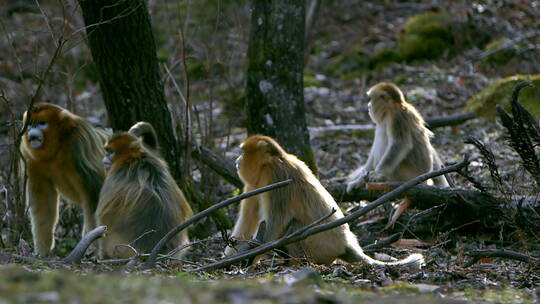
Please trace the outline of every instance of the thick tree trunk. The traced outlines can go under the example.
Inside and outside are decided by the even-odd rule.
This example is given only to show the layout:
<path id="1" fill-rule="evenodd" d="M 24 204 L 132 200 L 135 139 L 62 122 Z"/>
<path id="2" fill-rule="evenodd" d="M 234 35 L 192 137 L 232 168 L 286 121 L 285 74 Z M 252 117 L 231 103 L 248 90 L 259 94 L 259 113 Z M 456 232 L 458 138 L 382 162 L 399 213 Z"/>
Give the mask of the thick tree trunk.
<path id="1" fill-rule="evenodd" d="M 253 0 L 253 6 L 250 39 L 248 51 L 248 64 L 246 96 L 247 127 L 249 135 L 258 134 L 263 134 L 274 137 L 284 147 L 286 151 L 297 155 L 316 172 L 316 166 L 310 144 L 306 123 L 304 105 L 303 80 L 305 16 L 305 1 L 289 0 Z"/>
<path id="2" fill-rule="evenodd" d="M 153 33 L 147 8 L 144 0 L 121 1 L 111 0 L 79 0 L 87 29 L 87 36 L 93 59 L 99 72 L 101 90 L 113 130 L 128 130 L 135 121 L 142 120 L 150 122 L 156 129 L 162 149 L 162 154 L 169 164 L 173 173 L 177 178 L 180 174 L 178 154 L 170 115 L 165 98 L 163 85 L 161 81 Z"/>

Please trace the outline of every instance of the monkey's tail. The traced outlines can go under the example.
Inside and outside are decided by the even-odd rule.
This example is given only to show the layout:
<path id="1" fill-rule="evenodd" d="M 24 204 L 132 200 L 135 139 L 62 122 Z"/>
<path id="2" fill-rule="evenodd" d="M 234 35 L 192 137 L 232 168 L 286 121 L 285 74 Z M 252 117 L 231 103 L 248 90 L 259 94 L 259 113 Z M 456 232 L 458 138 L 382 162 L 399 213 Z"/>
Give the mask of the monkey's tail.
<path id="1" fill-rule="evenodd" d="M 454 187 L 455 185 L 454 181 L 453 181 L 449 175 L 445 174 L 446 175 L 441 175 L 434 178 L 434 182 L 437 186 L 446 187 Z M 443 168 L 443 164 L 438 154 L 434 151 L 433 153 L 434 157 L 433 162 L 433 166 L 434 170 L 438 170 L 442 168 Z"/>
<path id="2" fill-rule="evenodd" d="M 137 137 L 142 137 L 143 142 L 148 146 L 153 149 L 157 150 L 159 145 L 156 132 L 152 125 L 148 122 L 140 121 L 135 124 L 129 129 L 128 133 L 129 133 Z"/>
<path id="3" fill-rule="evenodd" d="M 390 262 L 386 262 L 375 259 L 365 254 L 362 249 L 354 248 L 347 248 L 346 253 L 339 258 L 349 263 L 352 263 L 362 261 L 366 262 L 371 265 L 382 266 L 411 266 L 419 268 L 426 263 L 425 262 L 422 254 L 417 253 L 409 255 L 407 258 L 401 260 Z"/>

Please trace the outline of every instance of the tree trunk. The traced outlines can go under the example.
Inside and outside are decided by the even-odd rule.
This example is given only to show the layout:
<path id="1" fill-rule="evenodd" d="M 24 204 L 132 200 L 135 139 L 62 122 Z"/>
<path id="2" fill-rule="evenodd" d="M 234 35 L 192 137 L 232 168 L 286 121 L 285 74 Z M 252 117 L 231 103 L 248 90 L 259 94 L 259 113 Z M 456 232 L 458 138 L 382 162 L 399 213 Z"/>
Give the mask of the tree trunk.
<path id="1" fill-rule="evenodd" d="M 165 97 L 156 52 L 156 48 L 149 14 L 144 0 L 121 1 L 109 0 L 79 0 L 86 26 L 88 42 L 93 58 L 100 76 L 100 85 L 111 126 L 115 130 L 127 130 L 137 121 L 146 121 L 151 123 L 154 127 L 158 136 L 162 154 L 169 165 L 171 172 L 187 197 L 197 211 L 206 208 L 210 205 L 195 188 L 189 176 L 183 176 L 181 167 L 184 163 L 180 156 L 182 151 L 175 137 L 170 114 Z M 216 216 L 219 222 L 225 227 L 231 227 L 231 222 L 221 211 Z"/>
<path id="2" fill-rule="evenodd" d="M 174 176 L 179 178 L 180 172 L 179 160 L 170 114 L 164 94 L 164 89 L 159 69 L 154 38 L 147 8 L 144 0 L 123 1 L 107 0 L 79 0 L 85 22 L 89 46 L 100 76 L 100 86 L 106 108 L 108 113 L 111 126 L 115 131 L 122 130 L 127 131 L 136 121 L 143 120 L 151 123 L 156 130 L 162 150 L 162 154 L 169 164 Z"/>
<path id="3" fill-rule="evenodd" d="M 311 147 L 305 117 L 303 87 L 304 42 L 305 22 L 305 1 L 291 0 L 253 0 L 253 6 L 250 39 L 248 50 L 248 64 L 246 94 L 247 127 L 249 135 L 264 134 L 273 137 L 284 147 L 287 152 L 298 155 L 316 173 L 316 165 Z"/>

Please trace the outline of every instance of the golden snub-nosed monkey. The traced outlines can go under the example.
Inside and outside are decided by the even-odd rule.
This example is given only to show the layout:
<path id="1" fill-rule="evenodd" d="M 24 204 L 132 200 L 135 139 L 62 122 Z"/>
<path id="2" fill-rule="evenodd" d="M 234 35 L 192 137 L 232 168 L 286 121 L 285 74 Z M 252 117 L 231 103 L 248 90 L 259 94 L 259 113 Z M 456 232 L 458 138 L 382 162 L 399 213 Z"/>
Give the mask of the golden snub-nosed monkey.
<path id="1" fill-rule="evenodd" d="M 94 213 L 97 206 L 99 194 L 105 175 L 101 160 L 105 153 L 103 147 L 107 135 L 102 131 L 95 128 L 82 118 L 56 105 L 45 103 L 40 103 L 35 105 L 25 114 L 23 119 L 27 127 L 21 142 L 21 151 L 26 163 L 26 171 L 28 179 L 26 187 L 27 201 L 30 210 L 35 254 L 46 255 L 54 248 L 54 232 L 58 217 L 59 193 L 68 200 L 81 206 L 84 214 L 84 221 L 83 234 L 96 227 Z"/>
<path id="2" fill-rule="evenodd" d="M 164 235 L 186 219 L 192 216 L 192 211 L 182 192 L 171 175 L 167 164 L 159 154 L 158 143 L 154 129 L 148 122 L 138 122 L 127 132 L 115 133 L 108 141 L 105 146 L 106 154 L 103 160 L 107 173 L 100 195 L 99 205 L 96 214 L 98 224 L 108 226 L 108 235 L 100 239 L 99 244 L 101 257 L 128 257 L 134 253 L 125 246 L 118 245 L 130 244 L 140 253 L 148 253 Z M 183 231 L 165 246 L 164 251 L 168 252 L 179 246 L 189 242 L 187 231 Z M 175 256 L 180 257 L 185 251 L 185 249 Z"/>
<path id="3" fill-rule="evenodd" d="M 283 180 L 292 179 L 291 183 L 285 187 L 277 189 L 248 198 L 242 201 L 238 218 L 232 233 L 235 238 L 243 241 L 250 240 L 256 232 L 260 223 L 264 221 L 266 225 L 266 231 L 263 238 L 265 242 L 279 239 L 287 234 L 311 223 L 330 213 L 333 208 L 337 211 L 327 221 L 335 220 L 344 217 L 338 205 L 308 167 L 294 155 L 286 153 L 282 147 L 273 139 L 266 136 L 257 135 L 248 138 L 241 146 L 243 153 L 237 161 L 238 173 L 244 184 L 244 193 Z M 291 257 L 306 258 L 314 263 L 329 264 L 338 258 L 347 262 L 356 262 L 361 260 L 371 264 L 384 265 L 420 264 L 423 260 L 422 255 L 416 254 L 410 256 L 404 260 L 389 263 L 378 261 L 364 254 L 355 236 L 350 230 L 348 224 L 343 225 L 321 233 L 313 235 L 302 241 L 286 246 L 285 250 Z M 233 248 L 229 247 L 225 249 L 227 256 L 235 252 Z"/>

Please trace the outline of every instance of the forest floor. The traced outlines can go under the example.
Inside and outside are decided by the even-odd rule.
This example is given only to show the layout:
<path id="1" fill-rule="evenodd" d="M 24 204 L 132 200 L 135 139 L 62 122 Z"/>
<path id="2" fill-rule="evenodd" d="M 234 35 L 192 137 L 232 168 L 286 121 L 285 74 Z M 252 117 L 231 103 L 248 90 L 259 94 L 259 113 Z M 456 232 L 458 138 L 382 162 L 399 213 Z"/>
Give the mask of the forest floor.
<path id="1" fill-rule="evenodd" d="M 89 256 L 78 266 L 32 258 L 29 231 L 23 232 L 16 243 L 0 242 L 0 303 L 92 302 L 177 303 L 249 303 L 256 302 L 303 303 L 536 303 L 540 300 L 540 264 L 487 257 L 466 268 L 467 253 L 475 249 L 509 249 L 536 257 L 540 256 L 540 235 L 518 226 L 503 226 L 493 231 L 477 231 L 473 223 L 442 230 L 437 227 L 438 219 L 428 222 L 429 229 L 416 230 L 408 221 L 420 210 L 410 209 L 393 229 L 383 229 L 393 206 L 388 205 L 375 210 L 350 225 L 363 247 L 398 231 L 404 238 L 391 246 L 366 253 L 403 257 L 413 252 L 423 253 L 427 264 L 422 269 L 398 269 L 371 267 L 361 264 L 351 265 L 337 262 L 330 266 L 302 263 L 291 267 L 275 255 L 247 268 L 238 266 L 211 272 L 189 272 L 197 267 L 221 259 L 225 244 L 219 239 L 221 234 L 211 220 L 204 221 L 217 241 L 196 244 L 181 261 L 167 261 L 151 271 L 137 270 L 138 260 L 127 266 L 106 265 Z M 345 126 L 371 124 L 367 112 L 365 93 L 369 85 L 382 81 L 398 81 L 408 98 L 426 118 L 462 113 L 468 99 L 495 80 L 517 73 L 540 73 L 538 36 L 530 43 L 535 46 L 533 59 L 526 56 L 502 67 L 485 68 L 479 65 L 480 48 L 473 47 L 429 61 L 418 63 L 393 62 L 381 68 L 353 74 L 358 63 L 345 58 L 337 71 L 328 69 L 339 55 L 373 54 L 378 49 L 396 46 L 396 39 L 408 18 L 426 10 L 441 10 L 473 20 L 497 34 L 491 38 L 516 37 L 530 30 L 540 32 L 539 1 L 465 1 L 418 1 L 414 2 L 345 0 L 323 4 L 311 35 L 314 42 L 305 73 L 317 81 L 304 89 L 308 124 L 321 179 L 325 185 L 340 180 L 365 161 L 373 139 L 370 132 L 350 130 Z M 229 66 L 230 79 L 216 78 L 192 81 L 194 102 L 200 110 L 202 125 L 209 124 L 211 129 L 199 126 L 196 138 L 232 160 L 239 155 L 238 143 L 246 136 L 236 104 L 230 104 L 243 88 L 242 63 L 248 40 L 249 11 L 244 4 L 237 13 L 225 5 L 221 22 L 229 27 L 214 32 L 210 46 L 201 43 L 204 30 L 190 32 L 193 56 L 212 50 L 211 59 Z M 511 195 L 538 197 L 538 190 L 520 164 L 520 158 L 508 145 L 504 129 L 494 117 L 472 119 L 458 126 L 434 129 L 433 143 L 446 164 L 455 163 L 467 154 L 473 158 L 468 172 L 494 196 L 503 197 L 491 180 L 486 164 L 474 146 L 464 143 L 464 138 L 472 135 L 493 151 L 506 188 Z M 66 92 L 62 74 L 73 62 L 89 62 L 88 50 L 82 45 L 71 48 L 68 59 L 62 61 L 45 96 L 71 104 L 78 113 L 106 125 L 106 120 L 97 82 L 86 79 Z M 20 81 L 12 75 L 16 61 L 7 48 L 0 48 L 0 78 L 4 95 L 13 103 L 13 112 L 22 113 L 27 97 L 25 92 L 36 83 L 26 79 Z M 79 210 L 64 205 L 56 234 L 57 244 L 54 255 L 64 257 L 77 243 L 80 227 Z M 204 168 L 195 166 L 194 175 L 199 185 L 217 185 L 211 189 L 201 188 L 205 196 L 214 201 L 222 200 L 232 195 L 234 188 Z M 15 14 L 3 18 L 5 31 L 25 28 L 38 40 L 46 40 L 47 33 L 29 27 L 40 23 L 41 14 Z M 161 51 L 174 48 L 177 41 L 164 40 L 171 26 L 164 18 L 168 11 L 155 2 L 150 7 Z M 31 56 L 42 51 L 20 42 L 17 60 L 22 61 L 23 69 L 33 70 Z M 0 148 L 12 142 L 7 133 L 10 123 L 0 126 Z M 212 97 L 208 88 L 219 84 L 228 86 L 222 96 Z M 456 175 L 456 188 L 476 189 L 466 178 Z M 338 202 L 345 214 L 363 202 Z M 172 99 L 175 94 L 171 81 L 165 81 L 167 96 Z M 0 167 L 7 168 L 11 159 L 2 151 Z M 235 46 L 217 47 L 219 39 L 229 39 Z M 2 220 L 11 215 L 4 206 L 0 206 Z M 231 218 L 235 218 L 236 207 L 226 209 Z M 82 103 L 77 104 L 77 96 L 91 96 Z M 195 22 L 209 22 L 194 13 Z M 76 27 L 82 24 L 79 17 L 71 20 Z M 57 10 L 53 4 L 46 4 L 43 9 Z M 9 120 L 7 113 L 0 113 L 2 120 Z M 8 182 L 2 173 L 0 185 Z M 42 66 L 46 63 L 41 60 L 34 65 Z M 7 231 L 2 231 L 2 238 L 6 240 Z M 343 76 L 352 70 L 351 77 Z"/>

